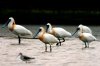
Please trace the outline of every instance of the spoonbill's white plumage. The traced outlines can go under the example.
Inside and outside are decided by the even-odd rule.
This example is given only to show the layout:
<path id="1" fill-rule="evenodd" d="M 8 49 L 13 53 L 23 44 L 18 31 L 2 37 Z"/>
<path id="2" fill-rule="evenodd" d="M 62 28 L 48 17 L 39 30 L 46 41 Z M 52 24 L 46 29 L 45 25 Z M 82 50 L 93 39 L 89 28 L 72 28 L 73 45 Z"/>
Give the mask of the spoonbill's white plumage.
<path id="1" fill-rule="evenodd" d="M 21 40 L 19 39 L 23 36 L 29 36 L 27 35 L 32 36 L 33 35 L 31 31 L 20 25 L 16 25 L 15 22 L 14 18 L 12 17 L 10 17 L 5 25 L 3 25 L 3 27 L 8 26 L 8 29 L 16 35 L 17 35 L 19 40 L 19 45 Z"/>
<path id="2" fill-rule="evenodd" d="M 77 28 L 74 34 L 73 35 L 77 32 L 77 30 L 79 34 L 81 30 L 83 33 L 88 33 L 92 34 L 92 30 L 87 26 L 80 24 Z M 80 31 L 78 31 L 78 30 L 79 30 Z"/>
<path id="3" fill-rule="evenodd" d="M 51 44 L 52 46 L 52 44 L 57 43 L 60 41 L 53 35 L 48 33 L 47 34 L 44 28 L 42 27 L 40 27 L 38 32 L 37 33 L 33 38 L 37 38 L 40 39 L 44 44 L 45 42 L 45 52 L 47 52 L 47 44 L 49 44 L 50 46 L 50 53 L 52 50 Z"/>
<path id="4" fill-rule="evenodd" d="M 59 42 L 59 43 L 55 44 L 58 45 L 60 42 L 60 44 L 61 46 L 61 41 L 60 41 L 62 38 L 63 42 L 62 40 L 63 43 L 65 41 L 65 37 L 71 37 L 71 33 L 60 27 L 54 27 L 54 29 L 50 23 L 47 23 L 46 26 L 47 30 L 46 28 L 46 32 L 51 34 L 58 38 Z"/>
<path id="5" fill-rule="evenodd" d="M 89 47 L 89 43 L 93 41 L 97 40 L 92 34 L 88 33 L 82 33 L 79 35 L 79 39 L 83 41 L 85 44 L 85 48 Z"/>
<path id="6" fill-rule="evenodd" d="M 87 33 L 91 33 L 92 35 L 92 30 L 87 26 L 81 24 L 77 27 L 81 29 L 79 30 L 82 30 L 82 32 Z"/>
<path id="7" fill-rule="evenodd" d="M 79 31 L 78 34 L 79 39 L 85 43 L 85 48 L 89 47 L 89 43 L 93 41 L 96 41 L 97 40 L 95 36 L 94 37 L 91 33 L 87 33 L 83 32 L 83 29 L 78 29 L 80 28 L 76 29 Z M 74 32 L 74 34 L 75 34 L 75 33 Z"/>

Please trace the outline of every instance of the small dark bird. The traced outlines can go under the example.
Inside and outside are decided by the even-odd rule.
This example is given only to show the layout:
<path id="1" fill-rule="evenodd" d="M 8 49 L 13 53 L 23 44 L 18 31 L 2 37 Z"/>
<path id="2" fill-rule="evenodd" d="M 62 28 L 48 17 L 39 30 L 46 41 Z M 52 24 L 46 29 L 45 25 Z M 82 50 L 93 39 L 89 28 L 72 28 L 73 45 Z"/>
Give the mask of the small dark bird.
<path id="1" fill-rule="evenodd" d="M 34 58 L 33 58 L 26 56 L 21 53 L 19 53 L 20 58 L 21 60 L 26 62 L 26 63 L 32 59 L 36 59 Z"/>

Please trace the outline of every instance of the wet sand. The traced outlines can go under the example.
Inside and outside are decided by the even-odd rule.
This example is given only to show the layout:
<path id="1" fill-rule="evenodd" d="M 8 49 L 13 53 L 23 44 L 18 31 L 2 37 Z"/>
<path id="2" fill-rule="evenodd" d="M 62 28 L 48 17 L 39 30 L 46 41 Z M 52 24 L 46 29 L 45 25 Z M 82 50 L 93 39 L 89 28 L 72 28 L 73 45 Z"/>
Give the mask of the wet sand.
<path id="1" fill-rule="evenodd" d="M 56 44 L 52 45 L 52 51 L 50 54 L 49 49 L 49 44 L 48 47 L 48 52 L 44 52 L 45 46 L 43 45 L 45 44 L 40 41 L 41 40 L 35 39 L 21 39 L 22 41 L 21 40 L 21 45 L 18 45 L 18 40 L 16 36 L 10 32 L 7 28 L 3 29 L 1 28 L 1 24 L 0 27 L 0 66 L 100 66 L 100 41 L 94 41 L 90 43 L 90 48 L 84 48 L 84 43 L 77 38 L 75 36 L 70 38 L 66 38 L 66 41 L 62 43 L 62 46 L 57 47 Z M 21 52 L 25 55 L 36 58 L 32 60 L 28 63 L 24 63 L 26 62 L 21 61 L 18 55 Z M 100 27 L 98 26 L 89 26 L 92 30 L 93 32 L 93 36 L 94 34 L 96 38 L 100 40 L 100 30 L 99 32 Z M 37 30 L 40 26 L 45 26 L 43 25 L 22 25 L 24 26 L 33 32 L 33 34 L 35 34 Z M 68 26 L 64 25 L 66 26 L 57 25 L 64 28 L 70 32 L 73 33 L 75 30 L 77 26 Z"/>
<path id="2" fill-rule="evenodd" d="M 41 40 L 35 39 L 20 39 L 22 40 L 21 45 L 18 45 L 18 39 L 16 38 L 4 37 L 0 37 L 0 66 L 100 66 L 100 42 L 98 41 L 94 41 L 90 43 L 90 48 L 84 48 L 84 43 L 77 38 L 71 37 L 73 38 L 66 38 L 66 41 L 62 43 L 62 46 L 57 47 L 56 44 L 52 45 L 52 51 L 50 54 L 49 49 L 49 44 L 48 47 L 48 52 L 44 52 L 45 46 L 43 45 L 45 44 L 40 41 Z M 25 55 L 36 58 L 32 60 L 28 63 L 23 62 L 25 61 L 21 61 L 18 55 L 19 52 L 21 52 Z"/>

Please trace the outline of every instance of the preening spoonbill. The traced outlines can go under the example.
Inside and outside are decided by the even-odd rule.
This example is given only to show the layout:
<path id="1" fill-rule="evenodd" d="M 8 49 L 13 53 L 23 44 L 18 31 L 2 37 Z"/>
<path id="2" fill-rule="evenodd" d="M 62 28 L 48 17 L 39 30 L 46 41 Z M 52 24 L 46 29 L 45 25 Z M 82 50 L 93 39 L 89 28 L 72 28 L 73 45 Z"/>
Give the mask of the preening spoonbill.
<path id="1" fill-rule="evenodd" d="M 62 38 L 63 41 L 62 42 L 65 42 L 65 37 L 71 37 L 71 33 L 60 27 L 51 27 L 53 26 L 49 23 L 47 23 L 46 26 L 46 32 L 51 34 L 58 38 L 59 42 L 59 43 L 55 44 L 58 45 L 60 43 L 60 47 L 61 45 L 61 41 L 60 41 Z"/>
<path id="2" fill-rule="evenodd" d="M 78 31 L 78 32 L 82 30 L 83 33 L 91 33 L 92 34 L 92 30 L 87 26 L 80 24 L 77 28 L 75 32 L 73 35 Z M 80 30 L 79 29 L 80 29 Z M 79 31 L 78 31 L 79 30 Z"/>
<path id="3" fill-rule="evenodd" d="M 25 55 L 24 55 L 21 53 L 19 53 L 18 57 L 19 55 L 21 60 L 26 62 L 26 63 L 32 59 L 36 59 L 35 58 L 29 57 Z"/>
<path id="4" fill-rule="evenodd" d="M 32 36 L 32 32 L 24 27 L 20 25 L 16 25 L 15 22 L 15 21 L 13 17 L 10 17 L 7 22 L 3 25 L 3 27 L 8 26 L 8 29 L 12 32 L 17 35 L 19 40 L 19 45 L 21 41 L 20 38 L 23 36 L 28 36 L 26 35 Z"/>
<path id="5" fill-rule="evenodd" d="M 78 34 L 79 39 L 85 43 L 85 48 L 87 48 L 88 47 L 89 49 L 89 44 L 90 42 L 95 41 L 97 40 L 95 36 L 94 36 L 90 33 L 85 33 L 84 34 L 83 29 L 78 29 L 80 28 L 76 29 L 79 31 Z M 75 34 L 75 33 L 74 32 L 74 34 Z"/>
<path id="6" fill-rule="evenodd" d="M 57 43 L 60 41 L 53 35 L 48 33 L 47 34 L 44 28 L 42 27 L 40 27 L 37 33 L 36 32 L 36 36 L 35 34 L 33 38 L 38 38 L 40 40 L 44 43 L 45 43 L 45 52 L 47 52 L 47 44 L 49 44 L 50 46 L 50 53 L 52 50 L 51 44 L 52 46 L 52 44 Z"/>

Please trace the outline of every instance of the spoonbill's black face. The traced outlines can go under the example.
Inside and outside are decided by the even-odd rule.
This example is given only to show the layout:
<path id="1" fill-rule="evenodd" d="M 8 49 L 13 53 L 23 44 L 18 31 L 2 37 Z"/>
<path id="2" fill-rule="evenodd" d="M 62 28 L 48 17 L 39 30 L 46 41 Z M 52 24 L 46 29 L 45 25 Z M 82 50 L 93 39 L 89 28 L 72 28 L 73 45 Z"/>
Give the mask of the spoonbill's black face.
<path id="1" fill-rule="evenodd" d="M 77 28 L 76 31 L 80 30 L 80 28 Z"/>
<path id="2" fill-rule="evenodd" d="M 33 38 L 37 38 L 36 37 L 38 34 L 42 29 L 40 28 L 37 32 L 33 37 Z"/>
<path id="3" fill-rule="evenodd" d="M 48 31 L 49 25 L 46 25 L 46 33 Z"/>
<path id="4" fill-rule="evenodd" d="M 39 29 L 38 34 L 41 30 L 43 29 Z"/>
<path id="5" fill-rule="evenodd" d="M 72 34 L 72 36 L 79 30 L 81 29 L 78 27 L 75 32 L 75 33 Z"/>

